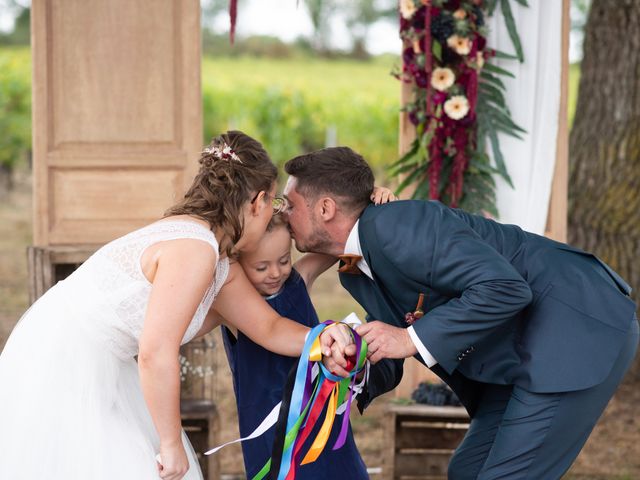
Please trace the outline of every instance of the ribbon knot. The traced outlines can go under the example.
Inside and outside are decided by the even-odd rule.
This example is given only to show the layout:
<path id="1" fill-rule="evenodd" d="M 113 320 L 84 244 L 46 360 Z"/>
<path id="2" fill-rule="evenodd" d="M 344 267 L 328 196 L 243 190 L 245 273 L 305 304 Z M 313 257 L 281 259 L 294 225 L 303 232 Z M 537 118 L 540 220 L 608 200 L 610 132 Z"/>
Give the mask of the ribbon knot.
<path id="1" fill-rule="evenodd" d="M 357 264 L 363 257 L 360 255 L 350 254 L 338 255 L 339 260 L 344 263 L 339 267 L 338 272 L 343 273 L 356 274 L 360 274 L 362 273 Z"/>

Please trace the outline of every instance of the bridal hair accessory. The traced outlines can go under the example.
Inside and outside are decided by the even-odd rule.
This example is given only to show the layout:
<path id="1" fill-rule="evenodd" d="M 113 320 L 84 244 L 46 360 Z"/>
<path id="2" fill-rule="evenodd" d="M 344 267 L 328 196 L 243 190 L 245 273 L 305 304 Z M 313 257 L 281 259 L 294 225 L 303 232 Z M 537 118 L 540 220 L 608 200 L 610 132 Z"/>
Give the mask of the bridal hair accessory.
<path id="1" fill-rule="evenodd" d="M 221 160 L 233 160 L 243 164 L 242 160 L 240 158 L 230 146 L 229 146 L 223 141 L 221 146 L 211 146 L 204 149 L 203 153 L 206 154 L 212 155 L 216 157 Z"/>

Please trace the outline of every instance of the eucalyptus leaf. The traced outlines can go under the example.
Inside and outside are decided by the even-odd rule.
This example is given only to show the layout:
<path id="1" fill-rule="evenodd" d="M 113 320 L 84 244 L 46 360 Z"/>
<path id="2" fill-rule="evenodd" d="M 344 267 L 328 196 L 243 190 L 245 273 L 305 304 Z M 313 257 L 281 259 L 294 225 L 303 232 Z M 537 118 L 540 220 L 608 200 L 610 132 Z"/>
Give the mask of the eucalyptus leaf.
<path id="1" fill-rule="evenodd" d="M 480 84 L 485 83 L 491 83 L 495 85 L 497 87 L 503 90 L 506 90 L 506 87 L 500 78 L 491 74 L 491 73 L 486 72 L 482 72 L 480 76 Z"/>
<path id="2" fill-rule="evenodd" d="M 432 39 L 432 53 L 435 58 L 440 62 L 442 62 L 442 46 L 440 42 L 435 39 Z"/>
<path id="3" fill-rule="evenodd" d="M 519 61 L 524 63 L 524 55 L 518 32 L 516 27 L 515 22 L 511 8 L 510 0 L 500 0 L 501 9 L 505 20 L 505 24 Z"/>
<path id="4" fill-rule="evenodd" d="M 418 151 L 420 144 L 418 138 L 413 140 L 413 141 L 408 151 L 399 159 L 386 168 L 391 169 L 406 162 L 412 158 Z"/>
<path id="5" fill-rule="evenodd" d="M 489 16 L 493 15 L 494 12 L 497 5 L 497 0 L 488 0 L 484 3 L 486 3 L 487 12 Z"/>
<path id="6" fill-rule="evenodd" d="M 424 165 L 422 166 L 416 167 L 414 171 L 407 175 L 407 176 L 398 186 L 395 191 L 396 195 L 400 194 L 403 191 L 412 183 L 417 179 L 417 177 L 425 171 L 427 167 Z"/>
<path id="7" fill-rule="evenodd" d="M 478 96 L 483 95 L 487 97 L 497 104 L 501 107 L 507 110 L 505 97 L 502 91 L 494 86 L 488 83 L 484 83 L 479 86 Z"/>
<path id="8" fill-rule="evenodd" d="M 412 196 L 413 199 L 429 199 L 430 182 L 428 176 L 428 172 L 425 172 L 424 178 L 423 178 L 421 183 L 417 185 L 417 186 Z"/>
<path id="9" fill-rule="evenodd" d="M 493 157 L 496 164 L 496 167 L 501 177 L 513 188 L 514 188 L 512 181 L 506 169 L 505 161 L 502 153 L 500 149 L 499 141 L 495 129 L 491 129 L 488 131 L 488 135 L 492 147 Z"/>
<path id="10" fill-rule="evenodd" d="M 516 55 L 510 54 L 500 50 L 494 49 L 495 58 L 511 60 L 517 60 L 520 58 Z"/>
<path id="11" fill-rule="evenodd" d="M 515 78 L 515 75 L 507 70 L 504 69 L 492 64 L 488 62 L 485 62 L 483 69 L 486 71 L 506 76 L 513 78 Z"/>

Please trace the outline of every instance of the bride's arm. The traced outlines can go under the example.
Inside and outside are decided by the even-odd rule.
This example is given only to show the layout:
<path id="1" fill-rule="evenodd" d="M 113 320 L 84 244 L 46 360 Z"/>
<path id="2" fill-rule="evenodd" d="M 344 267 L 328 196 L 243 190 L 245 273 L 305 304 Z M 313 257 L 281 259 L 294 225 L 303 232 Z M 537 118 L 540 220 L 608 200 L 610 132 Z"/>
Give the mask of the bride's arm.
<path id="1" fill-rule="evenodd" d="M 289 356 L 297 356 L 301 354 L 307 332 L 309 328 L 280 315 L 262 298 L 249 281 L 240 265 L 232 262 L 227 281 L 213 303 L 213 309 L 222 316 L 227 324 L 241 331 L 256 343 L 273 352 Z M 340 353 L 350 343 L 350 339 L 345 331 L 340 328 L 327 329 L 327 334 L 331 333 L 331 338 L 340 344 Z M 346 363 L 343 358 L 339 358 L 339 364 L 344 367 Z M 335 371 L 340 375 L 345 376 L 347 371 Z"/>
<path id="2" fill-rule="evenodd" d="M 162 476 L 184 473 L 188 470 L 188 462 L 181 439 L 180 400 L 179 350 L 180 344 L 197 308 L 213 278 L 217 257 L 211 246 L 201 241 L 181 239 L 162 243 L 160 248 L 139 346 L 138 365 L 143 393 L 152 418 L 160 438 L 160 452 L 163 464 Z"/>

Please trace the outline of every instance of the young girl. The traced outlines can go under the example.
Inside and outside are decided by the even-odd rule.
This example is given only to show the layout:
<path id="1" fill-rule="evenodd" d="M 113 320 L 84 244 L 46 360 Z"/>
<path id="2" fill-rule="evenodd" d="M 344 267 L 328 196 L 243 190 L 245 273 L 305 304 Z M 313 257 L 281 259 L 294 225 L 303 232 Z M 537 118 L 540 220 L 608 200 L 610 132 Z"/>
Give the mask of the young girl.
<path id="1" fill-rule="evenodd" d="M 317 326 L 318 318 L 308 293 L 317 277 L 335 263 L 337 258 L 315 254 L 306 254 L 292 266 L 291 259 L 291 240 L 286 221 L 281 215 L 275 215 L 255 250 L 241 253 L 239 261 L 250 282 L 276 312 L 309 327 Z M 222 332 L 227 355 L 233 376 L 241 438 L 249 435 L 282 398 L 283 389 L 289 372 L 298 359 L 272 353 L 250 340 L 246 335 L 229 326 L 224 326 Z M 355 480 L 369 478 L 364 464 L 354 441 L 350 426 L 347 439 L 343 447 L 334 452 L 330 448 L 336 441 L 340 428 L 337 424 L 333 429 L 324 451 L 314 463 L 300 466 L 297 472 L 300 479 L 348 478 Z M 275 432 L 274 427 L 258 438 L 242 443 L 246 475 L 249 479 L 259 472 L 271 455 Z M 377 189 L 372 199 L 377 203 L 389 201 L 395 198 L 387 189 Z M 311 435 L 304 450 L 310 446 L 315 435 Z"/>

